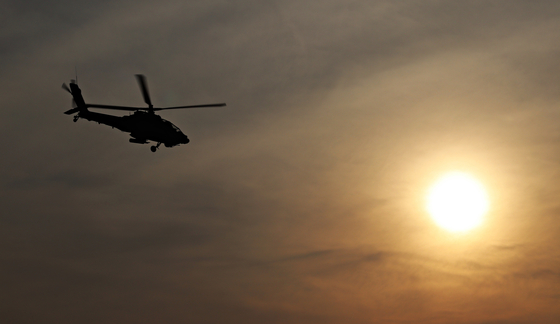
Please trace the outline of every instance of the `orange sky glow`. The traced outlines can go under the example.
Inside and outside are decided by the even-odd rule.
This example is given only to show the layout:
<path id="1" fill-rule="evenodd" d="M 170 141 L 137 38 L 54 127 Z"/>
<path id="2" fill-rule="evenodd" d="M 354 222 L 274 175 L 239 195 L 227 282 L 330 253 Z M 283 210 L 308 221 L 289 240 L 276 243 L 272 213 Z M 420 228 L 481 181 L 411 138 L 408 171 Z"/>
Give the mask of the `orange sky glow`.
<path id="1" fill-rule="evenodd" d="M 2 28 L 0 137 L 5 151 L 0 163 L 1 318 L 10 323 L 288 323 L 556 324 L 560 322 L 560 3 L 556 1 L 274 1 L 103 1 L 19 2 L 10 0 L 0 5 L 6 28 Z M 161 116 L 177 125 L 191 140 L 190 144 L 150 152 L 149 146 L 130 143 L 128 134 L 81 119 L 76 123 L 62 112 L 70 108 L 70 96 L 59 87 L 76 76 L 87 103 L 136 106 L 144 104 L 133 74 L 146 74 L 153 102 L 163 107 L 226 101 L 227 108 L 161 112 Z M 438 226 L 426 208 L 429 190 L 442 176 L 453 171 L 465 172 L 481 183 L 490 203 L 479 226 L 454 232 Z"/>

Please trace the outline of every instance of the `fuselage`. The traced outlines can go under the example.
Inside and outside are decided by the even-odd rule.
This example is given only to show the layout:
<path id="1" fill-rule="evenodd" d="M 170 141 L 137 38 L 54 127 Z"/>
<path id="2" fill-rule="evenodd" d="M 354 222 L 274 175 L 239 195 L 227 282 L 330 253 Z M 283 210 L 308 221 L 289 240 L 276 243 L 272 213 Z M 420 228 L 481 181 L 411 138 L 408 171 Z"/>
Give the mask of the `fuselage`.
<path id="1" fill-rule="evenodd" d="M 151 112 L 136 111 L 132 115 L 124 116 L 117 116 L 93 112 L 83 108 L 76 117 L 103 124 L 116 128 L 124 132 L 130 133 L 132 138 L 130 142 L 144 144 L 148 141 L 152 141 L 163 144 L 167 147 L 172 147 L 181 144 L 186 144 L 190 141 L 187 136 L 181 132 L 181 130 L 170 122 Z"/>

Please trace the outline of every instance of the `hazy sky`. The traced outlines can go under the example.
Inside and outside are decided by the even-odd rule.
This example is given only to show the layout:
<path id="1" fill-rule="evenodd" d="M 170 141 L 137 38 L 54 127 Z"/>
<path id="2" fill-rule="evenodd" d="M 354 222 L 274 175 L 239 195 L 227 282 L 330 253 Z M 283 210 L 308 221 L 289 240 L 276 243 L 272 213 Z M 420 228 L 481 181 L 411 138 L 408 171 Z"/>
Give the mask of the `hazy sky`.
<path id="1" fill-rule="evenodd" d="M 55 1 L 7 1 L 0 2 L 0 142 L 4 148 L 0 164 L 0 318 L 7 323 L 440 323 L 499 324 L 559 323 L 560 319 L 560 1 L 288 1 Z M 70 108 L 70 96 L 59 87 L 75 76 L 75 66 L 86 102 L 136 106 L 144 104 L 134 74 L 146 74 L 154 105 L 169 106 L 227 102 L 227 108 L 161 112 L 191 138 L 190 144 L 151 153 L 148 145 L 130 144 L 127 133 L 62 114 Z M 451 234 L 436 226 L 424 209 L 427 190 L 437 178 L 451 169 L 470 173 L 485 185 L 492 203 L 482 227 L 462 234 Z"/>

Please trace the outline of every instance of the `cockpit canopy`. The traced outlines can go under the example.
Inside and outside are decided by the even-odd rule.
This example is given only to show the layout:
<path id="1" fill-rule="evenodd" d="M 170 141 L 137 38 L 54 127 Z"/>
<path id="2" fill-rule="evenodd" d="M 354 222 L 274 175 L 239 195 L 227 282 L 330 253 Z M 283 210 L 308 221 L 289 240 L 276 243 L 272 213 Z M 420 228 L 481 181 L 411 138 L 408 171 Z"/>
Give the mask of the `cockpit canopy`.
<path id="1" fill-rule="evenodd" d="M 161 120 L 166 124 L 166 125 L 171 126 L 171 127 L 174 131 L 178 133 L 182 133 L 179 128 L 172 123 L 164 119 Z"/>

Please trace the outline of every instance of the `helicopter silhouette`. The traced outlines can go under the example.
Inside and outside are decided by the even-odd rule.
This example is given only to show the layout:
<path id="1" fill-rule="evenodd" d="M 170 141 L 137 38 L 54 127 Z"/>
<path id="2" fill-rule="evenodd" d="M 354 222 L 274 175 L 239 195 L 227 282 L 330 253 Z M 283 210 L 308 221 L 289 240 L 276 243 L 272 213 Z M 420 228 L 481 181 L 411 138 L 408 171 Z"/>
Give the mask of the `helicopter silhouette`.
<path id="1" fill-rule="evenodd" d="M 178 109 L 220 107 L 226 106 L 226 103 L 194 105 L 160 108 L 155 108 L 152 104 L 148 90 L 146 79 L 145 75 L 137 74 L 136 77 L 140 87 L 144 100 L 148 107 L 134 107 L 93 104 L 86 103 L 79 88 L 76 80 L 71 80 L 69 87 L 63 82 L 62 88 L 70 93 L 73 96 L 72 103 L 73 108 L 63 113 L 70 115 L 77 113 L 72 121 L 77 122 L 79 118 L 107 125 L 125 132 L 130 133 L 129 143 L 148 144 L 150 140 L 158 144 L 151 146 L 151 151 L 155 152 L 162 143 L 167 147 L 173 147 L 181 144 L 185 144 L 189 143 L 189 139 L 177 126 L 155 114 L 155 111 Z M 134 113 L 127 116 L 117 116 L 89 111 L 88 108 L 95 108 L 128 111 L 133 111 Z"/>

